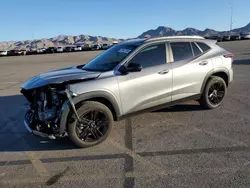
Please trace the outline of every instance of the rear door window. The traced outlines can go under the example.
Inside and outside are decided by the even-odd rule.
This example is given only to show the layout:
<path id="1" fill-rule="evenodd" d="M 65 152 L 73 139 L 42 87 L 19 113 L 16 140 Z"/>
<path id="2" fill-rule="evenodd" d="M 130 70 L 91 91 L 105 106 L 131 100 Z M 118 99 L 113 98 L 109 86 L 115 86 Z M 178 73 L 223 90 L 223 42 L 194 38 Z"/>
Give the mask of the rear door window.
<path id="1" fill-rule="evenodd" d="M 191 48 L 191 43 L 189 42 L 175 42 L 171 43 L 171 45 L 174 61 L 179 61 L 188 59 L 194 57 L 193 55 L 192 46 Z"/>

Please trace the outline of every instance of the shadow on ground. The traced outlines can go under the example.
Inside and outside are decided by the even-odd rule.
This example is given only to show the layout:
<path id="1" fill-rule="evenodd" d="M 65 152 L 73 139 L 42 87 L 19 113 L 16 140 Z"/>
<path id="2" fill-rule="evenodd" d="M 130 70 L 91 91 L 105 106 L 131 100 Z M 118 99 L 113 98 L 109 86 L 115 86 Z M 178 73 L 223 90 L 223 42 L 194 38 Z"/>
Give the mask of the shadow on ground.
<path id="1" fill-rule="evenodd" d="M 241 55 L 250 55 L 250 52 L 246 53 L 242 53 Z"/>
<path id="2" fill-rule="evenodd" d="M 24 126 L 23 121 L 24 115 L 28 105 L 28 103 L 25 98 L 21 95 L 16 95 L 12 96 L 4 96 L 0 97 L 0 105 L 1 103 L 0 110 L 0 151 L 28 151 L 32 150 L 32 151 L 55 150 L 60 150 L 77 149 L 77 147 L 67 138 L 56 140 L 51 140 L 46 138 L 42 138 L 34 135 L 28 132 Z M 159 110 L 153 112 L 165 112 L 186 111 L 194 111 L 203 110 L 202 106 L 198 105 L 179 105 Z"/>
<path id="3" fill-rule="evenodd" d="M 0 151 L 32 151 L 55 150 L 77 149 L 75 145 L 67 138 L 56 140 L 51 140 L 46 138 L 42 138 L 34 135 L 28 132 L 23 123 L 24 115 L 28 105 L 28 103 L 25 98 L 21 95 L 16 95 L 12 96 L 0 96 Z"/>
<path id="4" fill-rule="evenodd" d="M 198 111 L 207 110 L 205 109 L 200 105 L 198 104 L 179 104 L 181 105 L 176 105 L 174 106 L 161 109 L 154 111 L 151 112 L 158 112 L 156 113 L 161 112 L 181 112 L 194 111 Z"/>
<path id="5" fill-rule="evenodd" d="M 236 65 L 250 65 L 250 59 L 246 59 L 242 60 L 234 60 L 233 64 Z M 250 53 L 249 52 L 249 54 L 250 54 Z"/>

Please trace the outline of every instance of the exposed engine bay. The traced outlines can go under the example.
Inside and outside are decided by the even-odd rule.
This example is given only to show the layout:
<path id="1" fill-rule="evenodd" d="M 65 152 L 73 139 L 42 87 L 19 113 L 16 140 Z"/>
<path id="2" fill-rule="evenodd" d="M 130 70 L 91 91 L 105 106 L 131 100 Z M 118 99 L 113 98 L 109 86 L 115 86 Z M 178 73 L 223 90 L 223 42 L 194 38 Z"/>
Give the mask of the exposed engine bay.
<path id="1" fill-rule="evenodd" d="M 61 85 L 57 85 L 55 86 L 46 86 L 34 89 L 28 90 L 22 89 L 21 92 L 26 98 L 30 103 L 29 109 L 25 116 L 25 120 L 27 124 L 31 130 L 37 132 L 42 133 L 51 138 L 54 139 L 57 137 L 61 137 L 63 135 L 59 135 L 60 124 L 60 118 L 62 113 L 61 110 L 63 103 L 67 100 L 67 96 L 65 90 L 65 86 Z"/>

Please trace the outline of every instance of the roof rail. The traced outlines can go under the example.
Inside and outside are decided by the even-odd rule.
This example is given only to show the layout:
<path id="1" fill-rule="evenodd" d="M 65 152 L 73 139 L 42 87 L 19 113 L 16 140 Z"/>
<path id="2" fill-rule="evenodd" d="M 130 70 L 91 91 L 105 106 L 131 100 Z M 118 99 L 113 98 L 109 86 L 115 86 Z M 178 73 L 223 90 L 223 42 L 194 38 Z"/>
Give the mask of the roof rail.
<path id="1" fill-rule="evenodd" d="M 146 39 L 146 41 L 153 41 L 157 40 L 170 39 L 205 39 L 205 38 L 200 36 L 194 35 L 192 36 L 168 36 L 158 37 Z"/>

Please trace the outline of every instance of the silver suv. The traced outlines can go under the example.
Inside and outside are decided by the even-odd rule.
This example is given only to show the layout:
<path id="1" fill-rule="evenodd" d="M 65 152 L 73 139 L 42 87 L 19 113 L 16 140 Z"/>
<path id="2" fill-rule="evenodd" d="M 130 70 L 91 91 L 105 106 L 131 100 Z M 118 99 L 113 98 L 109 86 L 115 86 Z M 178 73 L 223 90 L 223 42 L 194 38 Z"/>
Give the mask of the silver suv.
<path id="1" fill-rule="evenodd" d="M 203 107 L 210 109 L 218 107 L 222 102 L 227 92 L 227 88 L 229 84 L 233 79 L 233 72 L 232 67 L 233 55 L 227 51 L 218 46 L 214 40 L 205 40 L 204 38 L 196 36 L 182 36 L 177 37 L 166 37 L 146 39 L 138 39 L 126 41 L 113 46 L 96 57 L 86 64 L 47 72 L 34 77 L 26 81 L 22 86 L 21 92 L 31 104 L 25 116 L 24 122 L 28 130 L 34 134 L 55 139 L 67 136 L 79 147 L 87 147 L 95 145 L 105 140 L 109 134 L 112 128 L 113 122 L 138 112 L 169 106 L 179 103 L 184 100 L 198 100 Z"/>

